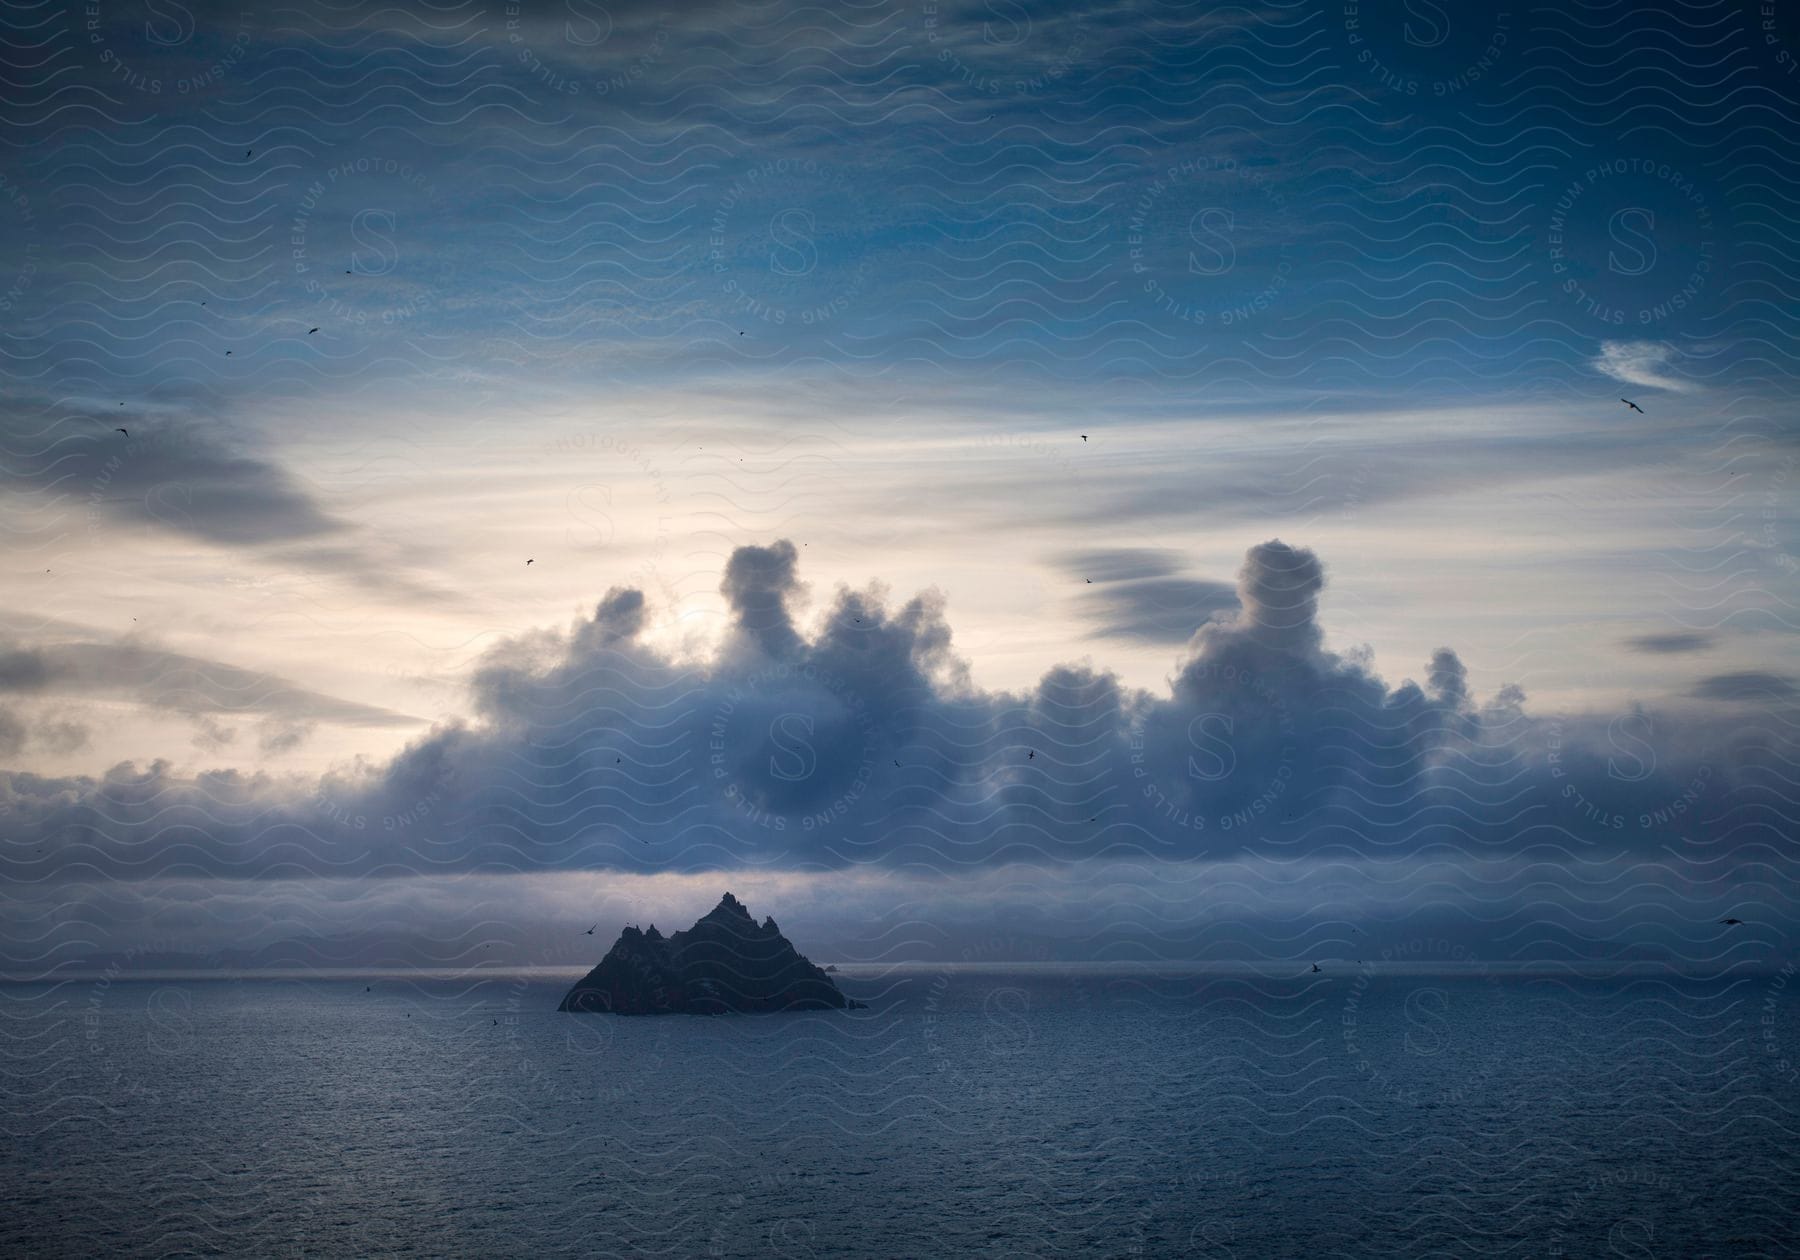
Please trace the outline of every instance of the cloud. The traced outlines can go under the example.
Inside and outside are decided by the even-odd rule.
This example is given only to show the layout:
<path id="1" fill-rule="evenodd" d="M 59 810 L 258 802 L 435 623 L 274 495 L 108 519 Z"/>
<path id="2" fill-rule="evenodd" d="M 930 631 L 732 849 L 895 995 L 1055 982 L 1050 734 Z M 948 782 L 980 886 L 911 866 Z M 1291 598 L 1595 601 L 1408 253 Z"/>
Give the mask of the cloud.
<path id="1" fill-rule="evenodd" d="M 1681 393 L 1691 392 L 1696 388 L 1693 384 L 1672 375 L 1665 369 L 1676 354 L 1675 347 L 1666 342 L 1654 341 L 1606 341 L 1601 343 L 1601 353 L 1590 363 L 1595 369 L 1621 383 Z"/>
<path id="2" fill-rule="evenodd" d="M 106 696 L 188 715 L 222 714 L 263 715 L 291 724 L 329 723 L 370 728 L 417 724 L 420 720 L 392 711 L 311 691 L 273 675 L 128 642 L 75 641 L 0 648 L 0 692 Z M 230 742 L 222 726 L 209 722 L 204 728 L 209 747 Z"/>
<path id="3" fill-rule="evenodd" d="M 1358 656 L 1326 651 L 1319 619 L 1329 573 L 1313 551 L 1276 539 L 1250 548 L 1238 576 L 1237 605 L 1196 627 L 1166 688 L 1137 690 L 1090 664 L 1057 665 L 1023 692 L 983 690 L 957 655 L 943 597 L 931 589 L 896 603 L 877 585 L 840 591 L 809 625 L 797 620 L 798 559 L 786 541 L 736 550 L 722 575 L 733 624 L 713 652 L 647 643 L 643 593 L 614 586 L 585 617 L 500 642 L 471 671 L 472 716 L 440 725 L 385 763 L 358 761 L 319 776 L 221 771 L 178 777 L 167 762 L 116 765 L 99 777 L 0 773 L 1 862 L 30 876 L 0 927 L 0 954 L 42 971 L 62 952 L 130 941 L 147 921 L 190 929 L 198 905 L 217 946 L 346 963 L 361 955 L 466 957 L 471 923 L 493 923 L 544 950 L 569 937 L 552 927 L 632 887 L 659 918 L 673 896 L 697 901 L 754 883 L 776 889 L 783 922 L 806 912 L 864 952 L 952 949 L 1005 926 L 1055 937 L 1061 957 L 1292 957 L 1297 941 L 1341 941 L 1344 922 L 1423 924 L 1481 956 L 1521 940 L 1557 959 L 1663 957 L 1689 946 L 1679 924 L 1714 919 L 1755 895 L 1771 921 L 1800 911 L 1768 902 L 1765 870 L 1786 838 L 1781 802 L 1794 762 L 1778 733 L 1796 725 L 1791 684 L 1772 675 L 1718 675 L 1698 692 L 1763 701 L 1779 718 L 1747 739 L 1740 710 L 1634 707 L 1628 714 L 1534 716 L 1516 685 L 1478 695 L 1457 652 L 1441 647 L 1422 663 L 1424 682 L 1385 682 Z M 241 747 L 240 727 L 200 712 L 199 736 Z M 367 906 L 388 915 L 379 940 L 368 936 Z M 281 923 L 247 941 L 244 923 Z"/>
<path id="4" fill-rule="evenodd" d="M 1156 549 L 1112 549 L 1076 552 L 1060 561 L 1060 566 L 1083 583 L 1083 613 L 1095 623 L 1098 635 L 1177 645 L 1187 642 L 1195 626 L 1218 613 L 1235 611 L 1239 606 L 1235 588 L 1229 583 L 1175 576 L 1180 565 L 1173 553 Z"/>
<path id="5" fill-rule="evenodd" d="M 58 410 L 46 443 L 43 420 L 15 403 L 0 408 L 0 443 L 15 453 L 12 474 L 3 485 L 16 494 L 52 488 L 76 495 L 92 519 L 111 526 L 164 529 L 226 547 L 259 546 L 325 537 L 347 527 L 323 510 L 283 468 L 253 454 L 204 412 L 191 412 L 178 421 L 159 415 Z M 113 426 L 126 427 L 130 436 L 117 434 Z"/>
<path id="6" fill-rule="evenodd" d="M 1634 651 L 1656 654 L 1675 654 L 1702 651 L 1712 646 L 1716 636 L 1702 632 L 1680 632 L 1637 636 L 1626 640 L 1626 645 Z"/>
<path id="7" fill-rule="evenodd" d="M 0 707 L 0 756 L 14 756 L 30 748 L 56 755 L 72 753 L 86 746 L 90 737 L 89 728 L 75 721 L 27 717 L 8 707 Z"/>
<path id="8" fill-rule="evenodd" d="M 40 653 L 16 649 L 0 649 L 0 692 L 25 692 L 42 690 L 52 679 L 51 667 Z"/>
<path id="9" fill-rule="evenodd" d="M 1478 697 L 1456 652 L 1441 647 L 1424 663 L 1423 682 L 1385 683 L 1359 659 L 1325 651 L 1319 617 L 1327 570 L 1313 551 L 1275 539 L 1250 548 L 1237 579 L 1236 609 L 1213 614 L 1191 634 L 1166 692 L 1134 691 L 1105 669 L 1063 664 L 1024 693 L 983 691 L 956 652 L 943 598 L 930 590 L 896 605 L 876 587 L 841 591 L 808 629 L 791 607 L 801 589 L 795 550 L 787 541 L 737 549 L 722 575 L 732 631 L 710 658 L 667 652 L 646 643 L 643 593 L 616 586 L 569 628 L 527 633 L 489 650 L 471 675 L 474 719 L 441 725 L 384 765 L 362 763 L 313 779 L 246 778 L 232 771 L 178 781 L 165 765 L 116 767 L 100 779 L 10 777 L 12 815 L 33 832 L 78 837 L 67 860 L 137 880 L 169 861 L 238 878 L 290 874 L 487 871 L 912 870 L 954 876 L 979 868 L 1102 860 L 1221 861 L 1249 854 L 1506 853 L 1571 842 L 1625 851 L 1679 840 L 1683 818 L 1624 829 L 1611 820 L 1647 816 L 1679 799 L 1704 765 L 1714 801 L 1760 764 L 1698 713 L 1639 714 L 1655 731 L 1574 718 L 1551 724 L 1530 716 L 1516 686 Z M 219 715 L 279 707 L 244 698 L 283 695 L 283 719 L 390 722 L 395 716 L 297 692 L 250 672 L 160 674 L 143 658 L 66 652 L 53 658 L 57 677 L 88 677 L 104 659 L 122 681 L 158 677 L 168 703 L 205 696 L 201 738 L 232 739 Z M 1707 680 L 1699 694 L 1785 696 L 1759 674 Z M 1655 743 L 1637 778 L 1610 773 L 1626 736 Z M 1158 559 L 1138 555 L 1133 573 L 1155 573 Z"/>
<path id="10" fill-rule="evenodd" d="M 83 515 L 87 530 L 99 537 L 160 531 L 230 549 L 252 549 L 267 560 L 345 579 L 417 603 L 449 604 L 459 596 L 416 579 L 383 545 L 326 510 L 290 472 L 262 455 L 212 413 L 208 399 L 187 399 L 180 416 L 129 409 L 116 412 L 41 404 L 36 411 L 16 401 L 0 402 L 0 451 L 7 455 L 8 476 L 0 479 L 0 494 L 26 499 L 51 493 Z"/>
<path id="11" fill-rule="evenodd" d="M 28 730 L 24 722 L 10 709 L 0 708 L 0 755 L 10 756 L 19 753 L 25 747 L 28 737 Z"/>
<path id="12" fill-rule="evenodd" d="M 1800 693 L 1793 679 L 1783 675 L 1759 671 L 1742 671 L 1715 675 L 1702 679 L 1690 693 L 1698 698 L 1738 702 L 1787 700 Z"/>
<path id="13" fill-rule="evenodd" d="M 787 602 L 802 591 L 796 576 L 797 550 L 789 540 L 783 540 L 769 547 L 738 547 L 727 563 L 721 590 L 732 610 L 734 628 L 771 657 L 791 656 L 801 642 L 793 624 Z"/>

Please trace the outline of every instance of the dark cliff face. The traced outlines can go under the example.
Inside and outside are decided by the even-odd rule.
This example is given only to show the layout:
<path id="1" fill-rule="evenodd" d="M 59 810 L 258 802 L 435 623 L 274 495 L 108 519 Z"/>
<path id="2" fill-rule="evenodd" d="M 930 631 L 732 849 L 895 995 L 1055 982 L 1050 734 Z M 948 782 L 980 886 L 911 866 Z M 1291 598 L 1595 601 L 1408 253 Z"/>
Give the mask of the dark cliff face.
<path id="1" fill-rule="evenodd" d="M 665 938 L 652 925 L 647 932 L 628 926 L 602 961 L 570 990 L 558 1007 L 559 1011 L 631 1014 L 758 1012 L 815 1009 L 843 1009 L 861 1006 L 845 998 L 832 980 L 793 948 L 770 916 L 760 926 L 729 891 L 715 908 L 688 929 Z"/>

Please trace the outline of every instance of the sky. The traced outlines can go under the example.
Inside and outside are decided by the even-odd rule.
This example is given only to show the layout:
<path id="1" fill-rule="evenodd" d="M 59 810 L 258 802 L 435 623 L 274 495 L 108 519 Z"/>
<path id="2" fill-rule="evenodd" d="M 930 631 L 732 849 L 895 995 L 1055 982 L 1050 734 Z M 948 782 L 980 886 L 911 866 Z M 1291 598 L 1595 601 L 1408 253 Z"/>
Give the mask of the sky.
<path id="1" fill-rule="evenodd" d="M 1517 964 L 1766 961 L 1794 939 L 1796 656 L 1800 26 L 1789 6 L 1592 4 L 1562 10 L 1341 3 L 455 4 L 424 8 L 44 2 L 4 17 L 0 205 L 0 971 L 54 975 L 131 953 L 257 966 L 590 965 L 586 925 L 691 921 L 728 888 L 836 958 L 954 957 L 1002 928 L 1023 957 L 1268 963 L 1428 938 Z"/>

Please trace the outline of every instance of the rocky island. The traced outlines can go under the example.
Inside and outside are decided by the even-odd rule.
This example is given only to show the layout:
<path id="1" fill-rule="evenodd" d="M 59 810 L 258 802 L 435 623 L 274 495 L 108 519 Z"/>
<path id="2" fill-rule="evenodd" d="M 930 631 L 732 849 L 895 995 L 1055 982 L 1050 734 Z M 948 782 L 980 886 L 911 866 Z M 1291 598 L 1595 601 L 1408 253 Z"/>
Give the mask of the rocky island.
<path id="1" fill-rule="evenodd" d="M 631 1014 L 711 1014 L 820 1009 L 859 1009 L 865 1004 L 847 999 L 825 972 L 800 955 L 769 916 L 759 926 L 745 906 L 727 891 L 717 906 L 689 928 L 664 938 L 652 924 L 646 932 L 628 925 L 600 963 L 568 991 L 557 1009 L 565 1012 Z"/>

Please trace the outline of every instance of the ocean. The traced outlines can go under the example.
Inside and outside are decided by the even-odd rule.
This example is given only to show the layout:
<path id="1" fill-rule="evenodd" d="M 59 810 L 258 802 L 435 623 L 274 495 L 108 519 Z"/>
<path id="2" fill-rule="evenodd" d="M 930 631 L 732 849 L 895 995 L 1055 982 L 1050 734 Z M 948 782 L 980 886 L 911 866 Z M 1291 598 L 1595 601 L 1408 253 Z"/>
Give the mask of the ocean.
<path id="1" fill-rule="evenodd" d="M 867 1010 L 760 1016 L 622 1018 L 557 1014 L 555 1004 L 580 971 L 468 977 L 90 978 L 0 986 L 5 1082 L 0 1250 L 9 1256 L 492 1256 L 677 1257 L 1210 1256 L 1766 1256 L 1800 1252 L 1800 984 L 1791 969 L 1696 979 L 1661 973 L 1613 976 L 1339 966 L 1324 970 L 845 965 L 836 978 Z"/>

